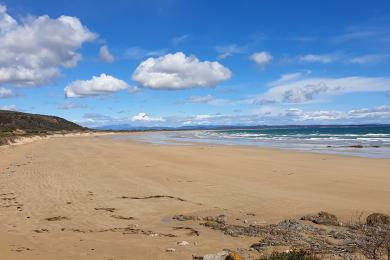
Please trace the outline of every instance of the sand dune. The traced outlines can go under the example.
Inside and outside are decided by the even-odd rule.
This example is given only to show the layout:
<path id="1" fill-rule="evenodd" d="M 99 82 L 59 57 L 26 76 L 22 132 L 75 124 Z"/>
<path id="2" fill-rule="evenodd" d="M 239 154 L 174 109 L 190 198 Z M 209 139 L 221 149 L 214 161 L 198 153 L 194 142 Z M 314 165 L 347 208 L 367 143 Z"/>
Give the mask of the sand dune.
<path id="1" fill-rule="evenodd" d="M 191 255 L 201 255 L 220 251 L 224 248 L 248 247 L 257 238 L 231 237 L 192 222 L 179 223 L 170 218 L 177 214 L 189 214 L 199 216 L 212 216 L 223 214 L 232 222 L 241 223 L 245 220 L 258 223 L 274 223 L 287 218 L 298 218 L 303 215 L 323 210 L 334 213 L 344 222 L 355 220 L 362 213 L 381 212 L 390 213 L 390 159 L 371 159 L 241 147 L 201 145 L 183 146 L 170 146 L 146 144 L 133 141 L 113 140 L 107 137 L 76 136 L 48 139 L 0 150 L 0 259 L 191 259 Z M 184 240 L 190 242 L 189 246 L 178 246 L 177 242 Z M 166 252 L 166 248 L 176 248 L 176 253 Z M 198 236 L 192 230 L 199 232 Z"/>

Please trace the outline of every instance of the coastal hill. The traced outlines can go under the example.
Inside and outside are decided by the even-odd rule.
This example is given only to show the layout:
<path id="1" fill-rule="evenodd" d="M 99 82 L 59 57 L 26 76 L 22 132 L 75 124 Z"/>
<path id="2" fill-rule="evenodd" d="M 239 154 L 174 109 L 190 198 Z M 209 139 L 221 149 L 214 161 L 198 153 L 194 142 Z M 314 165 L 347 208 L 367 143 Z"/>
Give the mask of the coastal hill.
<path id="1" fill-rule="evenodd" d="M 59 117 L 26 113 L 11 111 L 4 110 L 0 110 L 0 132 L 7 132 L 18 131 L 28 133 L 44 133 L 54 131 L 78 131 L 85 130 L 87 129 L 77 124 L 64 119 Z"/>
<path id="2" fill-rule="evenodd" d="M 21 137 L 39 136 L 43 136 L 58 133 L 64 134 L 74 132 L 89 131 L 90 129 L 86 128 L 74 123 L 59 117 L 54 116 L 42 115 L 26 113 L 4 110 L 0 110 L 0 145 L 4 145 L 12 143 L 17 139 Z"/>

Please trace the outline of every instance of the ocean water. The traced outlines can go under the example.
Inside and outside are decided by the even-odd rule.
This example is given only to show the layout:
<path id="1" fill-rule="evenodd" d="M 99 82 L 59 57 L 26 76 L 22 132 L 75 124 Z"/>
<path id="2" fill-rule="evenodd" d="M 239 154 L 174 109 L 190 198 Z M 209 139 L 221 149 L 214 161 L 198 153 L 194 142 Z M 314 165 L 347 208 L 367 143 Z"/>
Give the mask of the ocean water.
<path id="1" fill-rule="evenodd" d="M 210 130 L 188 131 L 171 131 L 151 133 L 147 133 L 140 135 L 134 135 L 130 138 L 156 143 L 163 144 L 181 145 L 200 142 L 204 143 L 230 145 L 244 145 L 285 149 L 326 153 L 343 154 L 357 156 L 381 158 L 390 158 L 390 126 L 336 126 L 331 127 L 268 127 L 252 129 L 236 130 Z"/>

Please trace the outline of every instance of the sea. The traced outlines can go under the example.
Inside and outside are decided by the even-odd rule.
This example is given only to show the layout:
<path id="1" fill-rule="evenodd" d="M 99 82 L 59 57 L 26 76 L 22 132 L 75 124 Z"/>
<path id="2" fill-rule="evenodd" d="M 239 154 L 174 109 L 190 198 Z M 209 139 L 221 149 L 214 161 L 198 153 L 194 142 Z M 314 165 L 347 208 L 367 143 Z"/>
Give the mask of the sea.
<path id="1" fill-rule="evenodd" d="M 326 153 L 377 158 L 390 158 L 390 125 L 368 125 L 364 126 L 298 126 L 260 127 L 240 129 L 197 130 L 146 132 L 140 135 L 130 135 L 125 137 L 157 144 L 180 145 L 189 145 L 192 143 L 202 143 L 226 145 L 237 145 L 296 150 L 300 151 Z"/>

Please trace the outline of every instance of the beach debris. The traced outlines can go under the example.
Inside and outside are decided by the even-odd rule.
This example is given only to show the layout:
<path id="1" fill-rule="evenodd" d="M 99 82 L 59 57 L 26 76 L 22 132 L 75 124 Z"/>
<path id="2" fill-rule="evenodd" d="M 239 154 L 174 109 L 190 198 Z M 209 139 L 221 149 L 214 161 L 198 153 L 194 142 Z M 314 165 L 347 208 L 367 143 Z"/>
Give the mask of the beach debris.
<path id="1" fill-rule="evenodd" d="M 61 216 L 57 216 L 55 217 L 50 217 L 45 219 L 45 220 L 50 221 L 58 221 L 65 220 L 69 220 L 69 218 L 67 217 Z"/>
<path id="2" fill-rule="evenodd" d="M 44 229 L 39 229 L 33 230 L 34 232 L 39 233 L 45 233 L 50 231 L 47 229 L 42 228 Z"/>
<path id="3" fill-rule="evenodd" d="M 181 241 L 177 243 L 179 246 L 188 246 L 190 243 L 186 241 Z"/>
<path id="4" fill-rule="evenodd" d="M 19 252 L 27 251 L 31 251 L 31 249 L 27 247 L 19 247 L 15 249 L 10 250 L 12 251 Z"/>
<path id="5" fill-rule="evenodd" d="M 200 234 L 201 233 L 197 230 L 193 228 L 189 227 L 173 227 L 174 230 L 189 230 L 189 233 L 188 231 L 187 235 L 194 236 L 199 236 Z"/>
<path id="6" fill-rule="evenodd" d="M 125 220 L 135 220 L 135 218 L 133 217 L 128 217 L 117 215 L 112 215 L 111 217 L 118 219 Z"/>
<path id="7" fill-rule="evenodd" d="M 386 214 L 380 213 L 371 213 L 366 219 L 366 224 L 372 226 L 385 225 L 390 224 L 390 216 Z"/>
<path id="8" fill-rule="evenodd" d="M 225 260 L 240 260 L 242 259 L 240 255 L 237 253 L 233 252 L 229 252 L 229 253 L 225 258 Z"/>
<path id="9" fill-rule="evenodd" d="M 117 209 L 113 208 L 105 207 L 101 207 L 99 208 L 95 208 L 95 210 L 100 210 L 104 211 L 113 212 Z"/>
<path id="10" fill-rule="evenodd" d="M 88 231 L 91 232 L 120 232 L 125 235 L 130 234 L 140 234 L 149 236 L 154 237 L 158 236 L 163 237 L 177 237 L 177 236 L 173 234 L 159 233 L 152 231 L 148 230 L 144 230 L 137 227 L 139 226 L 135 224 L 136 225 L 129 225 L 128 227 L 120 228 L 115 228 L 103 229 L 95 231 Z"/>
<path id="11" fill-rule="evenodd" d="M 169 252 L 174 252 L 177 250 L 174 248 L 168 248 L 164 251 Z"/>
<path id="12" fill-rule="evenodd" d="M 185 215 L 179 214 L 181 215 L 175 215 L 171 218 L 178 221 L 186 221 L 193 220 L 193 221 L 197 220 L 201 220 L 201 218 L 199 217 L 194 216 L 190 215 Z"/>
<path id="13" fill-rule="evenodd" d="M 339 225 L 339 222 L 336 216 L 327 212 L 323 211 L 322 211 L 314 215 L 306 215 L 302 217 L 301 216 L 301 220 L 307 220 L 312 222 L 316 224 L 327 225 L 333 225 L 335 226 Z"/>
<path id="14" fill-rule="evenodd" d="M 152 196 L 137 197 L 133 197 L 123 196 L 120 198 L 125 199 L 129 199 L 140 200 L 151 199 L 164 198 L 175 199 L 182 202 L 187 201 L 179 197 L 172 196 L 168 195 L 150 195 Z"/>
<path id="15" fill-rule="evenodd" d="M 225 260 L 229 253 L 230 252 L 224 251 L 214 254 L 208 254 L 203 256 L 203 260 Z"/>
<path id="16" fill-rule="evenodd" d="M 15 197 L 3 197 L 5 198 L 1 198 L 1 200 L 8 201 L 14 200 L 17 198 Z"/>
<path id="17" fill-rule="evenodd" d="M 214 222 L 222 224 L 226 222 L 227 221 L 227 217 L 226 216 L 222 214 L 223 215 L 219 215 L 215 217 L 210 216 L 206 217 L 203 218 L 204 221 L 207 221 Z"/>

